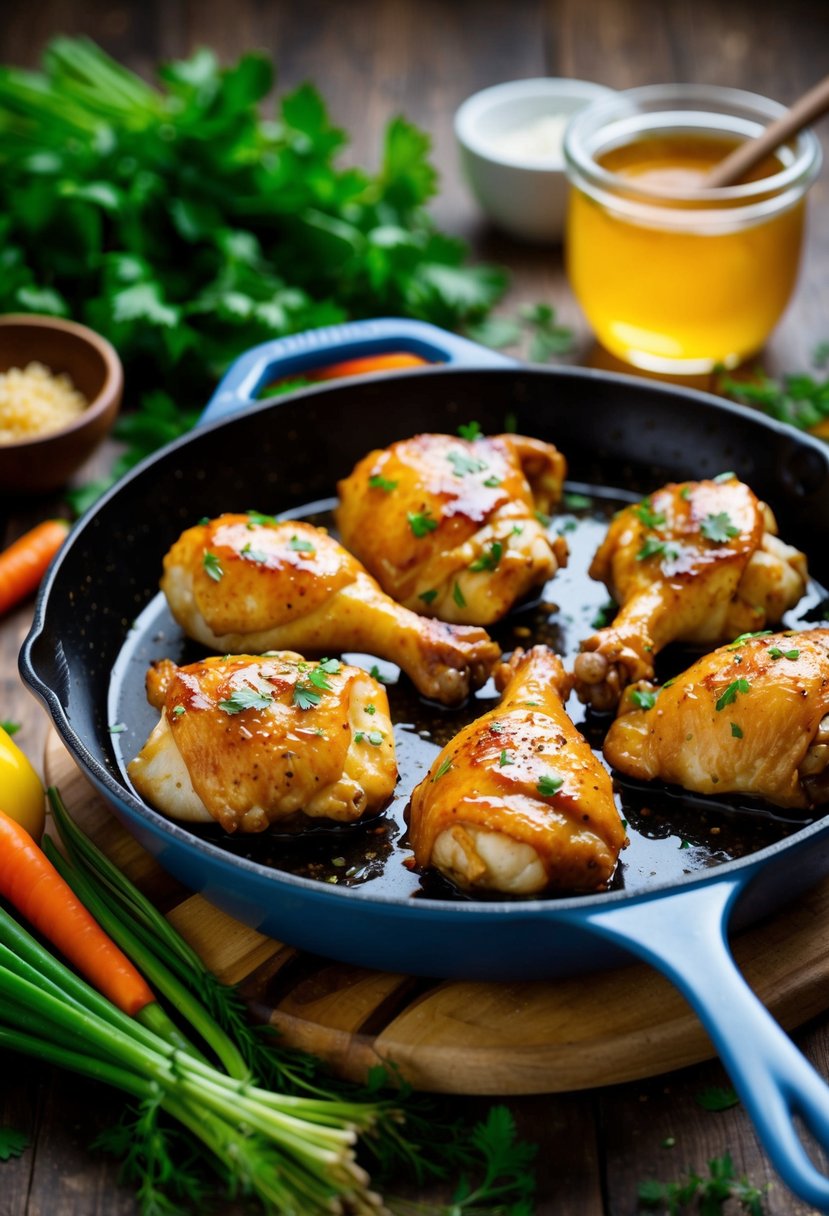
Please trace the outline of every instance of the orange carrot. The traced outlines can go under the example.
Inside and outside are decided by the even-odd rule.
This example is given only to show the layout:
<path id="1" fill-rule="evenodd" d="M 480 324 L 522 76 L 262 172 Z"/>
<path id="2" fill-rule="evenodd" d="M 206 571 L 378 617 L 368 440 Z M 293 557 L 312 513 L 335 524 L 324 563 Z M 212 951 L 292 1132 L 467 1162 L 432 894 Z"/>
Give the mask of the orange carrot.
<path id="1" fill-rule="evenodd" d="M 428 362 L 421 357 L 405 352 L 398 352 L 352 359 L 340 362 L 321 369 L 317 369 L 306 373 L 308 379 L 318 381 L 369 373 L 423 366 Z"/>
<path id="2" fill-rule="evenodd" d="M 50 562 L 61 546 L 69 530 L 69 524 L 64 520 L 46 520 L 26 533 L 0 554 L 0 616 L 36 590 Z"/>
<path id="3" fill-rule="evenodd" d="M 126 1014 L 134 1016 L 157 999 L 142 976 L 114 942 L 108 937 L 23 827 L 0 809 L 0 894 L 76 967 L 86 980 Z"/>

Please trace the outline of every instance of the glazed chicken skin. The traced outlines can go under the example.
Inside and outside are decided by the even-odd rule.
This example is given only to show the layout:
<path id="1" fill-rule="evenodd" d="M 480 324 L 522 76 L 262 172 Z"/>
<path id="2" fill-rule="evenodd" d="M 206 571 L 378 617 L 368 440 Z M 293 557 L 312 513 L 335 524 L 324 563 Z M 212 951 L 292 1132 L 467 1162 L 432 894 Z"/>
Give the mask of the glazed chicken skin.
<path id="1" fill-rule="evenodd" d="M 829 629 L 817 629 L 742 638 L 705 656 L 654 695 L 645 683 L 627 691 L 605 740 L 604 753 L 609 763 L 623 774 L 642 780 L 659 780 L 704 794 L 740 793 L 762 798 L 780 807 L 805 809 L 829 801 Z M 636 702 L 648 704 L 653 700 L 651 708 L 637 708 Z"/>
<path id="2" fill-rule="evenodd" d="M 280 522 L 253 512 L 246 514 L 226 514 L 186 530 L 165 556 L 161 586 L 175 618 L 188 635 L 216 652 L 255 653 L 288 647 L 306 653 L 365 652 L 394 661 L 406 672 L 422 695 L 445 704 L 461 703 L 472 690 L 484 684 L 501 651 L 482 628 L 453 626 L 421 617 L 393 602 L 352 556 L 325 531 L 302 522 Z"/>
<path id="3" fill-rule="evenodd" d="M 731 473 L 717 479 L 667 485 L 639 503 L 623 509 L 614 517 L 589 569 L 592 578 L 603 581 L 620 608 L 614 622 L 584 641 L 574 667 L 576 690 L 581 700 L 602 711 L 614 708 L 627 683 L 652 677 L 654 655 L 674 640 L 708 646 L 779 623 L 783 613 L 798 602 L 807 586 L 806 556 L 778 539 L 775 520 L 769 508 Z"/>
<path id="4" fill-rule="evenodd" d="M 514 895 L 536 895 L 548 892 L 592 892 L 606 887 L 625 841 L 625 830 L 615 805 L 610 776 L 566 714 L 563 704 L 570 684 L 559 658 L 546 647 L 538 646 L 525 653 L 518 651 L 495 674 L 503 695 L 500 705 L 462 730 L 438 755 L 425 779 L 413 790 L 409 815 L 409 838 L 418 867 L 435 867 L 458 886 L 468 890 L 492 890 Z"/>
<path id="5" fill-rule="evenodd" d="M 487 625 L 503 617 L 517 600 L 552 577 L 567 562 L 568 550 L 563 537 L 552 537 L 537 515 L 549 513 L 560 499 L 567 466 L 563 457 L 550 443 L 511 434 L 469 440 L 442 434 L 422 434 L 368 454 L 338 486 L 337 527 L 346 547 L 358 557 L 387 593 L 410 609 L 448 622 Z"/>
<path id="6" fill-rule="evenodd" d="M 148 699 L 160 712 L 160 719 L 142 750 L 128 766 L 129 777 L 143 799 L 171 818 L 192 823 L 218 822 L 227 832 L 258 833 L 281 821 L 301 815 L 349 822 L 382 808 L 392 796 L 397 776 L 393 736 L 386 691 L 363 670 L 332 660 L 310 663 L 299 654 L 286 651 L 264 656 L 212 657 L 182 668 L 165 659 L 148 671 Z"/>

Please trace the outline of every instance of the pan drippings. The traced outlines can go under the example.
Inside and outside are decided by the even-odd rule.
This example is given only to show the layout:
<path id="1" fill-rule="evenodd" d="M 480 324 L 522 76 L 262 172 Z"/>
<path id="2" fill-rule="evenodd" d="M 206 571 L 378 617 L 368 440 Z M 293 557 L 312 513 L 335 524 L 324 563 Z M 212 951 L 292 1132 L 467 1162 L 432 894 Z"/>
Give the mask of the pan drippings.
<path id="1" fill-rule="evenodd" d="M 499 703 L 492 680 L 460 708 L 451 709 L 424 700 L 393 664 L 368 655 L 346 654 L 344 660 L 379 672 L 389 696 L 400 776 L 391 805 L 381 814 L 344 827 L 335 825 L 294 826 L 253 836 L 229 836 L 213 825 L 190 830 L 228 852 L 286 872 L 329 883 L 396 897 L 466 899 L 439 875 L 422 876 L 410 869 L 411 853 L 407 847 L 405 813 L 411 790 L 424 776 L 438 752 L 462 727 Z M 615 783 L 617 802 L 630 838 L 611 881 L 611 889 L 641 890 L 671 882 L 767 846 L 804 826 L 810 819 L 743 798 L 710 799 L 654 785 L 646 786 L 628 780 Z M 552 647 L 570 667 L 582 641 L 610 618 L 605 586 L 590 579 L 586 571 L 614 513 L 639 495 L 578 485 L 567 499 L 573 507 L 557 515 L 549 528 L 565 535 L 570 549 L 569 565 L 534 599 L 521 604 L 489 631 L 506 653 L 540 643 Z M 129 634 L 113 670 L 108 707 L 109 722 L 124 724 L 124 730 L 112 735 L 112 747 L 126 781 L 126 765 L 137 753 L 155 723 L 156 713 L 147 703 L 143 684 L 149 663 L 167 657 L 182 665 L 204 657 L 205 650 L 184 638 L 160 594 L 148 605 Z M 587 709 L 572 696 L 566 708 L 601 760 L 601 744 L 611 719 Z M 822 618 L 828 599 L 825 590 L 812 583 L 797 609 L 784 616 L 783 628 L 801 628 Z M 685 669 L 698 653 L 675 645 L 659 656 L 656 675 L 661 682 Z M 333 530 L 330 505 L 316 503 L 289 516 Z"/>

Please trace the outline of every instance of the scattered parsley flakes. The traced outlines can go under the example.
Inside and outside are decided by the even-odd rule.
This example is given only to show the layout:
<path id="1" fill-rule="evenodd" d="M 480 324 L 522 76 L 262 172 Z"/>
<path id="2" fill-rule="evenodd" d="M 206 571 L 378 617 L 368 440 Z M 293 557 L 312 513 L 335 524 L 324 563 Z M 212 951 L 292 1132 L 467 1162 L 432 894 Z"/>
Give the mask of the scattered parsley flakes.
<path id="1" fill-rule="evenodd" d="M 365 711 L 368 715 L 373 716 L 376 714 L 376 707 L 373 703 L 369 703 L 364 707 Z"/>
<path id="2" fill-rule="evenodd" d="M 514 524 L 510 535 L 522 535 L 524 528 L 524 524 Z"/>
<path id="3" fill-rule="evenodd" d="M 478 572 L 486 570 L 493 571 L 497 568 L 503 553 L 503 546 L 501 542 L 496 540 L 492 544 L 487 552 L 482 554 L 471 563 L 468 568 L 473 572 Z"/>
<path id="4" fill-rule="evenodd" d="M 716 710 L 719 712 L 729 705 L 735 702 L 738 694 L 748 694 L 750 691 L 750 685 L 748 680 L 741 678 L 731 683 L 720 696 L 716 703 Z"/>
<path id="5" fill-rule="evenodd" d="M 30 1137 L 27 1133 L 8 1127 L 0 1127 L 0 1161 L 6 1162 L 13 1158 L 19 1158 L 31 1143 Z"/>
<path id="6" fill-rule="evenodd" d="M 726 648 L 728 650 L 734 650 L 739 648 L 746 644 L 750 639 L 772 635 L 773 630 L 763 630 L 763 631 L 743 633 L 733 640 Z"/>
<path id="7" fill-rule="evenodd" d="M 272 526 L 277 525 L 281 522 L 274 515 L 266 514 L 252 510 L 246 511 L 249 521 L 249 525 Z"/>
<path id="8" fill-rule="evenodd" d="M 294 689 L 292 700 L 292 704 L 303 711 L 309 710 L 319 705 L 322 699 L 322 693 L 315 691 L 305 683 L 297 683 Z"/>
<path id="9" fill-rule="evenodd" d="M 510 757 L 506 749 L 502 749 L 500 754 L 499 763 L 499 767 L 503 768 L 503 767 L 515 764 L 515 760 Z"/>
<path id="10" fill-rule="evenodd" d="M 565 492 L 563 496 L 564 506 L 569 510 L 574 511 L 584 509 L 590 509 L 593 505 L 593 499 L 584 494 L 573 492 Z"/>
<path id="11" fill-rule="evenodd" d="M 736 473 L 732 471 L 726 471 L 714 476 L 713 481 L 718 484 L 721 484 L 736 478 Z"/>
<path id="12" fill-rule="evenodd" d="M 387 479 L 378 474 L 374 474 L 369 477 L 368 482 L 369 487 L 373 489 L 379 489 L 386 493 L 390 493 L 398 487 L 399 481 Z"/>
<path id="13" fill-rule="evenodd" d="M 199 526 L 204 526 L 210 523 L 210 518 L 207 516 L 203 516 L 197 521 Z"/>
<path id="14" fill-rule="evenodd" d="M 611 599 L 597 609 L 596 613 L 591 622 L 591 627 L 595 629 L 601 629 L 607 626 L 613 619 L 618 611 L 618 607 L 615 601 Z"/>
<path id="15" fill-rule="evenodd" d="M 742 728 L 735 722 L 730 722 L 731 734 L 733 738 L 741 739 L 744 737 Z"/>
<path id="16" fill-rule="evenodd" d="M 456 605 L 462 608 L 468 606 L 459 583 L 456 580 L 453 587 L 453 599 Z"/>
<path id="17" fill-rule="evenodd" d="M 452 767 L 452 761 L 451 757 L 446 757 L 441 764 L 431 779 L 431 783 L 434 783 L 446 774 Z"/>
<path id="18" fill-rule="evenodd" d="M 779 647 L 773 646 L 768 648 L 767 653 L 774 659 L 784 658 L 788 660 L 793 661 L 799 658 L 800 652 L 798 649 L 794 649 L 786 651 L 781 650 Z"/>
<path id="19" fill-rule="evenodd" d="M 219 559 L 216 554 L 208 550 L 203 553 L 202 562 L 203 569 L 212 580 L 217 582 L 222 579 L 224 572 Z"/>
<path id="20" fill-rule="evenodd" d="M 0 722 L 0 727 L 7 735 L 12 736 L 21 730 L 21 724 L 18 722 L 8 720 Z"/>
<path id="21" fill-rule="evenodd" d="M 629 695 L 632 702 L 641 710 L 649 710 L 653 708 L 657 700 L 658 692 L 654 691 L 634 690 Z"/>
<path id="22" fill-rule="evenodd" d="M 690 484 L 686 483 L 681 487 L 679 491 L 679 495 L 684 501 L 688 501 L 690 498 L 692 488 Z"/>
<path id="23" fill-rule="evenodd" d="M 107 731 L 111 734 L 116 734 L 123 733 L 127 729 L 125 724 L 121 723 L 117 723 L 109 726 Z"/>
<path id="24" fill-rule="evenodd" d="M 732 521 L 728 513 L 723 511 L 716 514 L 708 514 L 702 521 L 700 525 L 700 531 L 705 538 L 717 544 L 723 544 L 739 534 L 740 530 Z"/>
<path id="25" fill-rule="evenodd" d="M 471 441 L 479 437 L 482 433 L 481 428 L 478 422 L 474 420 L 464 424 L 459 424 L 457 428 L 457 432 L 460 437 L 466 440 Z"/>
<path id="26" fill-rule="evenodd" d="M 273 702 L 274 697 L 273 693 L 247 686 L 242 686 L 234 691 L 229 698 L 218 703 L 218 708 L 231 716 L 249 709 L 264 709 Z"/>
<path id="27" fill-rule="evenodd" d="M 563 784 L 563 778 L 545 774 L 540 777 L 536 787 L 538 793 L 543 797 L 551 797 L 560 789 Z"/>
<path id="28" fill-rule="evenodd" d="M 317 668 L 328 674 L 337 674 L 341 669 L 342 665 L 340 661 L 336 659 L 322 658 L 317 665 Z"/>
<path id="29" fill-rule="evenodd" d="M 667 518 L 665 514 L 654 512 L 651 499 L 647 498 L 632 508 L 633 512 L 645 528 L 656 529 L 666 524 Z"/>
<path id="30" fill-rule="evenodd" d="M 678 551 L 675 546 L 669 545 L 667 541 L 649 536 L 645 540 L 640 550 L 636 555 L 636 561 L 643 561 L 655 556 L 661 557 L 668 561 L 675 560 L 678 556 Z"/>
<path id="31" fill-rule="evenodd" d="M 420 538 L 436 530 L 438 525 L 437 521 L 432 518 L 430 511 L 417 513 L 407 512 L 407 520 L 414 536 Z"/>
<path id="32" fill-rule="evenodd" d="M 172 711 L 174 717 L 179 718 L 186 713 L 186 707 L 182 705 L 176 705 Z"/>
<path id="33" fill-rule="evenodd" d="M 550 516 L 538 510 L 537 509 L 534 513 L 536 519 L 541 526 L 545 528 L 549 527 L 551 520 Z"/>
<path id="34" fill-rule="evenodd" d="M 492 475 L 484 480 L 483 485 L 488 488 L 498 488 L 502 483 L 502 479 L 494 475 Z"/>
<path id="35" fill-rule="evenodd" d="M 724 1206 L 731 1198 L 738 1203 L 742 1211 L 753 1216 L 762 1216 L 763 1209 L 762 1200 L 766 1187 L 758 1188 L 752 1185 L 745 1176 L 737 1178 L 730 1153 L 726 1153 L 723 1157 L 708 1160 L 709 1178 L 704 1179 L 694 1172 L 687 1175 L 685 1181 L 664 1183 L 654 1180 L 640 1182 L 638 1188 L 638 1200 L 643 1206 L 673 1213 L 681 1211 L 691 1211 L 691 1204 L 696 1200 L 693 1210 L 712 1214 L 724 1211 Z"/>
<path id="36" fill-rule="evenodd" d="M 488 467 L 486 462 L 471 456 L 465 452 L 453 450 L 446 457 L 447 461 L 452 465 L 454 476 L 460 477 L 485 471 Z"/>
<path id="37" fill-rule="evenodd" d="M 436 598 L 438 593 L 436 589 L 430 589 L 419 594 L 418 598 L 427 604 L 431 604 Z"/>
<path id="38" fill-rule="evenodd" d="M 382 675 L 378 666 L 375 663 L 371 668 L 369 673 L 371 678 L 372 678 L 383 684 L 390 682 L 388 677 Z"/>
<path id="39" fill-rule="evenodd" d="M 253 561 L 259 563 L 266 563 L 268 555 L 263 551 L 252 548 L 251 544 L 247 542 L 240 551 L 240 555 L 247 560 Z"/>
<path id="40" fill-rule="evenodd" d="M 489 728 L 493 733 L 498 734 L 502 733 L 504 728 L 504 724 L 499 721 L 495 721 L 490 724 Z"/>
<path id="41" fill-rule="evenodd" d="M 305 553 L 315 553 L 315 546 L 309 541 L 294 535 L 290 538 L 289 544 L 289 548 L 293 551 Z"/>
<path id="42" fill-rule="evenodd" d="M 360 743 L 366 740 L 371 744 L 378 747 L 382 744 L 384 737 L 384 733 L 377 730 L 373 730 L 369 732 L 359 730 L 354 733 L 354 742 Z"/>

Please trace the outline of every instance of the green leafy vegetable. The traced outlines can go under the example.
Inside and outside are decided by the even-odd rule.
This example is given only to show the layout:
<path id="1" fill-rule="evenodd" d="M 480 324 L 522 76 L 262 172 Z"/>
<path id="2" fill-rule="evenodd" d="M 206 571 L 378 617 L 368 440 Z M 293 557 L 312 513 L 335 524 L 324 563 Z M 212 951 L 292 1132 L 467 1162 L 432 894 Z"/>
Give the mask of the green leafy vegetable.
<path id="1" fill-rule="evenodd" d="M 701 521 L 700 530 L 703 536 L 714 543 L 723 544 L 733 537 L 739 535 L 740 529 L 734 525 L 727 512 L 720 512 L 716 514 L 709 514 Z"/>
<path id="2" fill-rule="evenodd" d="M 376 730 L 368 732 L 360 731 L 356 731 L 354 735 L 355 742 L 359 743 L 366 739 L 371 744 L 378 747 L 382 744 L 384 737 L 383 733 Z"/>
<path id="3" fill-rule="evenodd" d="M 639 709 L 646 710 L 652 709 L 656 703 L 658 695 L 658 691 L 636 690 L 632 690 L 629 695 L 630 699 Z"/>
<path id="4" fill-rule="evenodd" d="M 477 421 L 473 420 L 466 424 L 459 424 L 457 428 L 457 432 L 460 437 L 466 440 L 471 441 L 477 438 L 482 434 L 480 426 Z"/>
<path id="5" fill-rule="evenodd" d="M 261 526 L 277 526 L 280 522 L 274 515 L 266 514 L 252 510 L 248 510 L 246 513 L 249 522 L 248 527 Z"/>
<path id="6" fill-rule="evenodd" d="M 737 401 L 760 409 L 773 418 L 807 430 L 821 426 L 829 417 L 829 377 L 817 378 L 805 373 L 791 374 L 779 379 L 771 378 L 761 369 L 756 369 L 751 380 L 739 381 L 727 376 L 721 378 L 718 385 L 719 391 L 728 395 Z M 822 361 L 813 357 L 814 366 L 820 366 Z"/>
<path id="7" fill-rule="evenodd" d="M 503 544 L 499 541 L 494 541 L 488 550 L 473 561 L 468 567 L 471 572 L 478 572 L 486 570 L 493 571 L 497 568 L 503 553 Z"/>
<path id="8" fill-rule="evenodd" d="M 560 789 L 563 784 L 563 778 L 552 775 L 543 774 L 540 778 L 537 784 L 537 792 L 543 797 L 548 797 L 552 796 Z"/>
<path id="9" fill-rule="evenodd" d="M 437 529 L 438 524 L 428 512 L 418 513 L 407 512 L 407 519 L 412 532 L 416 538 L 420 538 Z"/>
<path id="10" fill-rule="evenodd" d="M 268 556 L 266 552 L 253 548 L 250 543 L 246 543 L 240 551 L 240 556 L 247 560 L 259 563 L 266 563 Z"/>
<path id="11" fill-rule="evenodd" d="M 707 1216 L 715 1216 L 726 1211 L 726 1204 L 733 1199 L 748 1216 L 763 1216 L 763 1195 L 766 1188 L 758 1188 L 752 1185 L 745 1176 L 739 1177 L 735 1174 L 731 1154 L 727 1153 L 721 1157 L 708 1160 L 709 1178 L 703 1178 L 692 1172 L 681 1182 L 664 1183 L 654 1180 L 649 1180 L 639 1183 L 638 1196 L 640 1204 L 647 1208 L 659 1208 L 675 1216 L 681 1212 L 690 1210 L 689 1205 L 696 1200 L 696 1211 Z"/>
<path id="12" fill-rule="evenodd" d="M 4 730 L 9 736 L 13 736 L 21 730 L 21 724 L 17 722 L 9 720 L 0 722 L 0 729 Z"/>
<path id="13" fill-rule="evenodd" d="M 453 587 L 453 600 L 457 606 L 463 608 L 467 606 L 467 602 L 466 601 L 459 583 L 455 580 Z"/>
<path id="14" fill-rule="evenodd" d="M 784 651 L 778 647 L 774 646 L 773 647 L 769 647 L 767 652 L 773 659 L 784 658 L 793 661 L 799 657 L 800 653 L 799 649 L 791 649 L 787 651 Z"/>
<path id="15" fill-rule="evenodd" d="M 429 589 L 419 594 L 418 598 L 427 604 L 431 604 L 436 598 L 438 593 L 436 589 Z"/>
<path id="16" fill-rule="evenodd" d="M 502 749 L 499 760 L 499 767 L 503 767 L 515 764 L 515 760 L 510 756 L 506 749 Z"/>
<path id="17" fill-rule="evenodd" d="M 315 553 L 315 546 L 309 541 L 294 535 L 290 538 L 289 547 L 293 551 L 305 553 Z"/>
<path id="18" fill-rule="evenodd" d="M 750 685 L 748 680 L 741 678 L 729 684 L 716 702 L 716 710 L 721 711 L 729 705 L 735 702 L 738 694 L 748 694 L 750 691 Z"/>
<path id="19" fill-rule="evenodd" d="M 636 560 L 643 561 L 655 556 L 663 558 L 667 561 L 674 561 L 678 555 L 678 550 L 666 541 L 649 535 L 636 555 Z"/>
<path id="20" fill-rule="evenodd" d="M 565 492 L 563 496 L 563 503 L 567 510 L 573 511 L 590 509 L 593 505 L 593 499 L 586 495 L 575 492 Z"/>
<path id="21" fill-rule="evenodd" d="M 523 307 L 520 312 L 520 318 L 529 327 L 531 334 L 528 356 L 531 362 L 545 363 L 553 356 L 569 353 L 573 346 L 573 334 L 571 330 L 556 323 L 555 310 L 544 303 Z"/>
<path id="22" fill-rule="evenodd" d="M 439 767 L 431 779 L 431 782 L 434 783 L 446 774 L 452 767 L 452 761 L 451 757 L 446 757 L 441 763 Z"/>
<path id="23" fill-rule="evenodd" d="M 484 471 L 488 467 L 486 462 L 471 456 L 465 452 L 454 450 L 447 455 L 446 459 L 452 466 L 455 477 L 462 477 L 468 474 L 474 474 Z"/>
<path id="24" fill-rule="evenodd" d="M 726 1087 L 712 1086 L 695 1094 L 695 1100 L 699 1106 L 708 1111 L 717 1112 L 731 1108 L 739 1104 L 740 1099 L 733 1087 Z"/>
<path id="25" fill-rule="evenodd" d="M 27 1133 L 8 1127 L 0 1126 L 0 1161 L 6 1162 L 13 1158 L 20 1157 L 30 1144 L 30 1137 Z"/>
<path id="26" fill-rule="evenodd" d="M 224 571 L 219 558 L 216 554 L 208 550 L 203 553 L 202 562 L 203 569 L 212 580 L 217 582 L 221 580 L 224 574 Z"/>
<path id="27" fill-rule="evenodd" d="M 369 487 L 379 489 L 386 493 L 390 493 L 397 487 L 398 483 L 396 480 L 385 479 L 380 475 L 376 474 L 370 476 L 368 480 Z"/>
<path id="28" fill-rule="evenodd" d="M 743 739 L 744 735 L 742 728 L 736 722 L 731 722 L 730 725 L 731 733 L 732 737 L 739 739 Z"/>
<path id="29" fill-rule="evenodd" d="M 728 650 L 733 650 L 741 648 L 747 642 L 752 639 L 771 635 L 772 630 L 763 630 L 763 631 L 743 633 L 734 639 L 726 648 Z"/>
<path id="30" fill-rule="evenodd" d="M 292 704 L 301 710 L 306 711 L 314 708 L 319 705 L 322 699 L 321 692 L 316 691 L 303 682 L 299 682 L 295 685 L 292 700 Z"/>
<path id="31" fill-rule="evenodd" d="M 597 609 L 596 613 L 591 621 L 591 627 L 595 629 L 601 629 L 607 626 L 614 618 L 618 610 L 618 606 L 614 600 L 608 600 Z"/>
<path id="32" fill-rule="evenodd" d="M 650 498 L 644 500 L 633 508 L 633 512 L 645 528 L 655 529 L 664 525 L 667 521 L 667 517 L 662 513 L 654 512 Z"/>

